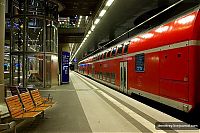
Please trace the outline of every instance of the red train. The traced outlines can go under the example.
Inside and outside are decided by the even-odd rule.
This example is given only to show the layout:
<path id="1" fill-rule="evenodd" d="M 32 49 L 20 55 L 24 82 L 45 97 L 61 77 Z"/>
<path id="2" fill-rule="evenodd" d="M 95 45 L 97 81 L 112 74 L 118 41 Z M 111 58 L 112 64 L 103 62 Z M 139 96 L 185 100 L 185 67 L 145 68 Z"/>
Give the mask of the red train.
<path id="1" fill-rule="evenodd" d="M 188 112 L 200 105 L 200 10 L 193 10 L 193 11 L 171 21 L 154 28 L 150 30 L 135 36 L 99 53 L 80 62 L 79 65 L 79 72 L 89 76 L 103 83 L 113 87 L 116 89 L 128 94 L 134 93 L 159 102 L 183 111 Z"/>

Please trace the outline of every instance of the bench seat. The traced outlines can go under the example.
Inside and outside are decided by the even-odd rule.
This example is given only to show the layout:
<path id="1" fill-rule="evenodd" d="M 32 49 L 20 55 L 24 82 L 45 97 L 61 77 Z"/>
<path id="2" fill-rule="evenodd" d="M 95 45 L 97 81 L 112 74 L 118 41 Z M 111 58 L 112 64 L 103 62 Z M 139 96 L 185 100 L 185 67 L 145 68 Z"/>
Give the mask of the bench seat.
<path id="1" fill-rule="evenodd" d="M 16 96 L 13 96 L 5 98 L 5 101 L 8 108 L 10 114 L 13 119 L 22 119 L 29 118 L 33 118 L 42 113 L 42 111 L 34 112 L 30 111 L 26 111 L 24 110 L 19 98 L 18 95 L 14 95 Z"/>
<path id="2" fill-rule="evenodd" d="M 40 112 L 24 112 L 24 113 L 19 115 L 15 117 L 16 119 L 27 118 L 32 118 L 37 116 L 42 113 Z"/>
<path id="3" fill-rule="evenodd" d="M 27 111 L 44 111 L 50 107 L 45 107 L 35 106 L 33 102 L 34 102 L 31 97 L 30 93 L 28 92 L 20 94 L 20 97 L 22 102 L 24 106 L 24 109 Z"/>
<path id="4" fill-rule="evenodd" d="M 49 107 L 55 104 L 56 103 L 51 100 L 46 99 L 41 96 L 39 90 L 37 89 L 35 90 L 30 91 L 31 97 L 32 95 L 33 100 L 35 103 L 36 107 Z"/>

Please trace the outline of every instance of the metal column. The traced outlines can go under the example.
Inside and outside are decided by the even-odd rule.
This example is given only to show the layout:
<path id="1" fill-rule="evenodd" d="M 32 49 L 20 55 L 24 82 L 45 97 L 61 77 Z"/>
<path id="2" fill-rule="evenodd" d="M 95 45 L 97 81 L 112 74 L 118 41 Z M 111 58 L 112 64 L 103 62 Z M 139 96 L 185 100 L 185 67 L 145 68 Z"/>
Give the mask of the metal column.
<path id="1" fill-rule="evenodd" d="M 0 103 L 3 103 L 4 101 L 4 66 L 3 68 L 4 64 L 4 48 L 5 32 L 5 0 L 1 0 L 0 5 L 0 23 L 1 21 L 0 28 L 0 34 L 1 32 L 0 37 Z"/>

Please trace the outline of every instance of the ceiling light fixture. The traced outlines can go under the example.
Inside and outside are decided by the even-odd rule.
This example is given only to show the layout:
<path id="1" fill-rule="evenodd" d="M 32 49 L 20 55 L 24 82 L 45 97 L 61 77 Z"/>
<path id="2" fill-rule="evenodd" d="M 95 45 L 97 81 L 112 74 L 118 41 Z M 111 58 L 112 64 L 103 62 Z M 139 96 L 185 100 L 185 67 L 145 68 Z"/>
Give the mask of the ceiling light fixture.
<path id="1" fill-rule="evenodd" d="M 100 12 L 99 17 L 103 17 L 106 12 L 106 10 L 104 9 Z"/>
<path id="2" fill-rule="evenodd" d="M 104 16 L 106 12 L 109 8 L 107 7 L 110 7 L 114 1 L 115 0 L 108 0 L 105 6 L 99 14 L 99 18 L 98 16 L 95 21 L 94 22 L 94 23 L 91 27 L 91 28 L 88 32 L 83 41 L 79 47 L 76 52 L 73 56 L 70 61 L 72 61 L 75 57 L 76 55 L 79 51 L 82 46 L 88 38 L 90 35 L 94 30 L 96 26 L 100 21 L 103 16 Z M 85 19 L 86 21 L 88 18 L 88 16 L 86 16 Z M 82 21 L 80 19 L 83 17 L 81 15 L 79 21 Z M 78 28 L 80 25 L 81 24 L 78 24 Z"/>
<path id="3" fill-rule="evenodd" d="M 115 0 L 108 0 L 106 4 L 106 6 L 109 6 L 107 7 L 111 6 L 114 1 Z"/>
<path id="4" fill-rule="evenodd" d="M 94 31 L 95 27 L 95 25 L 94 25 L 91 27 L 91 31 Z"/>
<path id="5" fill-rule="evenodd" d="M 89 31 L 88 34 L 89 36 L 91 33 L 91 31 Z"/>
<path id="6" fill-rule="evenodd" d="M 100 20 L 101 19 L 97 18 L 94 23 L 94 24 L 98 24 Z"/>

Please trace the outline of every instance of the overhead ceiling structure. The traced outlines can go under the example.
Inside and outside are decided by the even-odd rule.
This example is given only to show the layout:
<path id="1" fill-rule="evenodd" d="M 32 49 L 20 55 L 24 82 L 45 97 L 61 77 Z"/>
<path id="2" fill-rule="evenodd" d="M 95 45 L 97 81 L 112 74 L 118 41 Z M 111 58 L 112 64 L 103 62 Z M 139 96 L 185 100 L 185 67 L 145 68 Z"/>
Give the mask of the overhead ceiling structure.
<path id="1" fill-rule="evenodd" d="M 60 1 L 62 4 L 64 8 L 59 14 L 60 16 L 65 17 L 78 15 L 85 16 L 90 16 L 94 14 L 100 5 L 102 1 L 103 0 L 64 0 Z"/>
<path id="2" fill-rule="evenodd" d="M 90 19 L 94 18 L 93 17 L 96 13 L 101 5 L 101 4 L 103 0 L 64 0 L 62 1 L 60 0 L 60 4 L 62 8 L 60 9 L 59 16 L 60 27 L 59 30 L 59 43 L 80 43 L 82 42 L 85 31 L 85 29 Z"/>
<path id="3" fill-rule="evenodd" d="M 74 16 L 74 19 L 78 19 L 73 23 L 71 24 L 75 27 L 66 29 L 62 28 L 59 29 L 59 43 L 74 43 L 77 45 L 72 48 L 72 56 L 78 58 L 79 61 L 91 54 L 94 51 L 99 48 L 106 44 L 107 44 L 106 48 L 124 39 L 132 36 L 142 31 L 146 30 L 162 23 L 192 7 L 197 6 L 200 2 L 200 0 L 141 0 L 110 0 L 114 3 L 108 8 L 107 7 L 102 17 L 98 20 L 98 24 L 95 25 L 95 21 L 98 19 L 108 0 L 67 0 L 65 1 L 60 1 L 60 2 L 64 8 L 59 14 L 60 18 L 65 17 L 63 18 L 73 19 L 70 17 Z M 150 21 L 144 24 L 109 44 L 110 41 L 116 38 L 125 32 L 135 27 L 146 20 L 168 8 L 177 3 L 177 5 L 159 15 Z M 93 25 L 95 28 L 91 29 Z"/>

